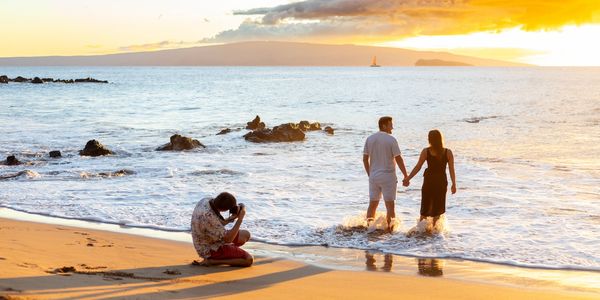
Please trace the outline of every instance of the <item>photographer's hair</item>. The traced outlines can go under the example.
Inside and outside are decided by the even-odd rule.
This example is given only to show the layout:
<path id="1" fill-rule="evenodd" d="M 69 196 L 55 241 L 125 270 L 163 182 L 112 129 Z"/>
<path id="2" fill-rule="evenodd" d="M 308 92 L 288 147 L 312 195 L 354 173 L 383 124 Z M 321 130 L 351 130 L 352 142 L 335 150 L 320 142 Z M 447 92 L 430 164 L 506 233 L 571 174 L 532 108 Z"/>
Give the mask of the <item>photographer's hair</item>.
<path id="1" fill-rule="evenodd" d="M 392 121 L 392 117 L 388 116 L 384 116 L 379 119 L 378 125 L 380 130 L 383 130 L 383 126 L 388 124 L 388 123 Z"/>
<path id="2" fill-rule="evenodd" d="M 237 205 L 237 202 L 235 197 L 231 194 L 227 192 L 222 192 L 216 197 L 215 197 L 213 202 L 215 206 L 215 208 L 219 210 L 219 211 L 223 211 L 228 210 Z"/>
<path id="3" fill-rule="evenodd" d="M 428 135 L 428 139 L 430 146 L 435 153 L 439 155 L 443 154 L 444 145 L 443 141 L 443 137 L 440 131 L 436 129 L 429 131 Z"/>

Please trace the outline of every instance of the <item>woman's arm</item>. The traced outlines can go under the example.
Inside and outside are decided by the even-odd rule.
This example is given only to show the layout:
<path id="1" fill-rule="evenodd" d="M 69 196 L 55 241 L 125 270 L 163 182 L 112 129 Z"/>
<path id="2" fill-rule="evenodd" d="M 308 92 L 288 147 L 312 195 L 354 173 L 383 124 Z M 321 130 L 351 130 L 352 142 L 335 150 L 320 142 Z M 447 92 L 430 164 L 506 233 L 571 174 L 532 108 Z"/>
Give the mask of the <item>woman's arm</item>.
<path id="1" fill-rule="evenodd" d="M 407 180 L 409 180 L 413 178 L 420 170 L 423 164 L 427 158 L 427 149 L 423 149 L 420 155 L 419 159 L 417 163 L 409 175 L 408 174 Z"/>
<path id="2" fill-rule="evenodd" d="M 456 180 L 454 164 L 454 159 L 452 151 L 449 148 L 447 151 L 447 155 L 449 170 L 452 183 L 451 190 L 452 194 L 455 194 L 456 192 Z"/>

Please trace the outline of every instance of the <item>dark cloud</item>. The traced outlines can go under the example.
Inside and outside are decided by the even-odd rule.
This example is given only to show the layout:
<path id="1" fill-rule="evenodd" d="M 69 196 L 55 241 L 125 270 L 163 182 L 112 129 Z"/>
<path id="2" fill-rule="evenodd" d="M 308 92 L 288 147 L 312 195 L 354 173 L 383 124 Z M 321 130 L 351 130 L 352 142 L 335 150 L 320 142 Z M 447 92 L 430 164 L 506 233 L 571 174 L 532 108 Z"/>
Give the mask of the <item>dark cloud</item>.
<path id="1" fill-rule="evenodd" d="M 600 0 L 568 0 L 562 1 L 536 0 L 385 0 L 308 0 L 266 8 L 257 8 L 241 11 L 234 11 L 235 15 L 245 15 L 255 18 L 244 21 L 237 29 L 225 31 L 206 41 L 215 42 L 227 42 L 245 40 L 294 40 L 317 41 L 321 40 L 336 41 L 382 41 L 393 40 L 416 35 L 441 35 L 460 34 L 483 31 L 498 31 L 509 28 L 520 27 L 526 30 L 552 29 L 571 24 L 579 24 L 600 22 Z"/>

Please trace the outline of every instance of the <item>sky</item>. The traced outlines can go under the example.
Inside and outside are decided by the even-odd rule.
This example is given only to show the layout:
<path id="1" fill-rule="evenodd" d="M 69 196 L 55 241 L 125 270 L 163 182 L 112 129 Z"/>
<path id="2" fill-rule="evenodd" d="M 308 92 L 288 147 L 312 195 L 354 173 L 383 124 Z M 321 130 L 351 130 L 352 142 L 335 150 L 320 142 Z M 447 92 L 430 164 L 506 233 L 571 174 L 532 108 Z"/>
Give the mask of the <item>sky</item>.
<path id="1" fill-rule="evenodd" d="M 551 66 L 600 66 L 600 0 L 351 0 L 313 0 L 299 1 L 265 0 L 225 0 L 213 1 L 191 0 L 106 0 L 100 1 L 70 0 L 0 0 L 0 57 L 46 56 L 55 55 L 89 55 L 156 50 L 210 45 L 233 42 L 264 40 L 291 41 L 336 44 L 355 44 L 441 51 L 480 57 Z"/>

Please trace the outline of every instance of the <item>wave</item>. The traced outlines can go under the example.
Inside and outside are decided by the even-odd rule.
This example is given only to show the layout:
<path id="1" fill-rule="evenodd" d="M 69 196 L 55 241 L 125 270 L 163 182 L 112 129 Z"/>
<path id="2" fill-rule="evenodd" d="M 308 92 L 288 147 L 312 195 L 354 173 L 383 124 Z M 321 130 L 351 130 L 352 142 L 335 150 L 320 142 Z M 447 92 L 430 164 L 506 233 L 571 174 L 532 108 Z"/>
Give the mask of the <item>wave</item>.
<path id="1" fill-rule="evenodd" d="M 41 178 L 41 176 L 38 172 L 29 170 L 25 170 L 14 173 L 12 173 L 0 175 L 0 180 L 2 180 L 15 179 L 20 177 L 24 177 L 28 179 L 34 179 Z"/>
<path id="2" fill-rule="evenodd" d="M 198 176 L 205 175 L 242 175 L 246 173 L 242 172 L 241 172 L 229 169 L 224 168 L 224 169 L 204 170 L 200 170 L 191 172 L 190 175 Z"/>

